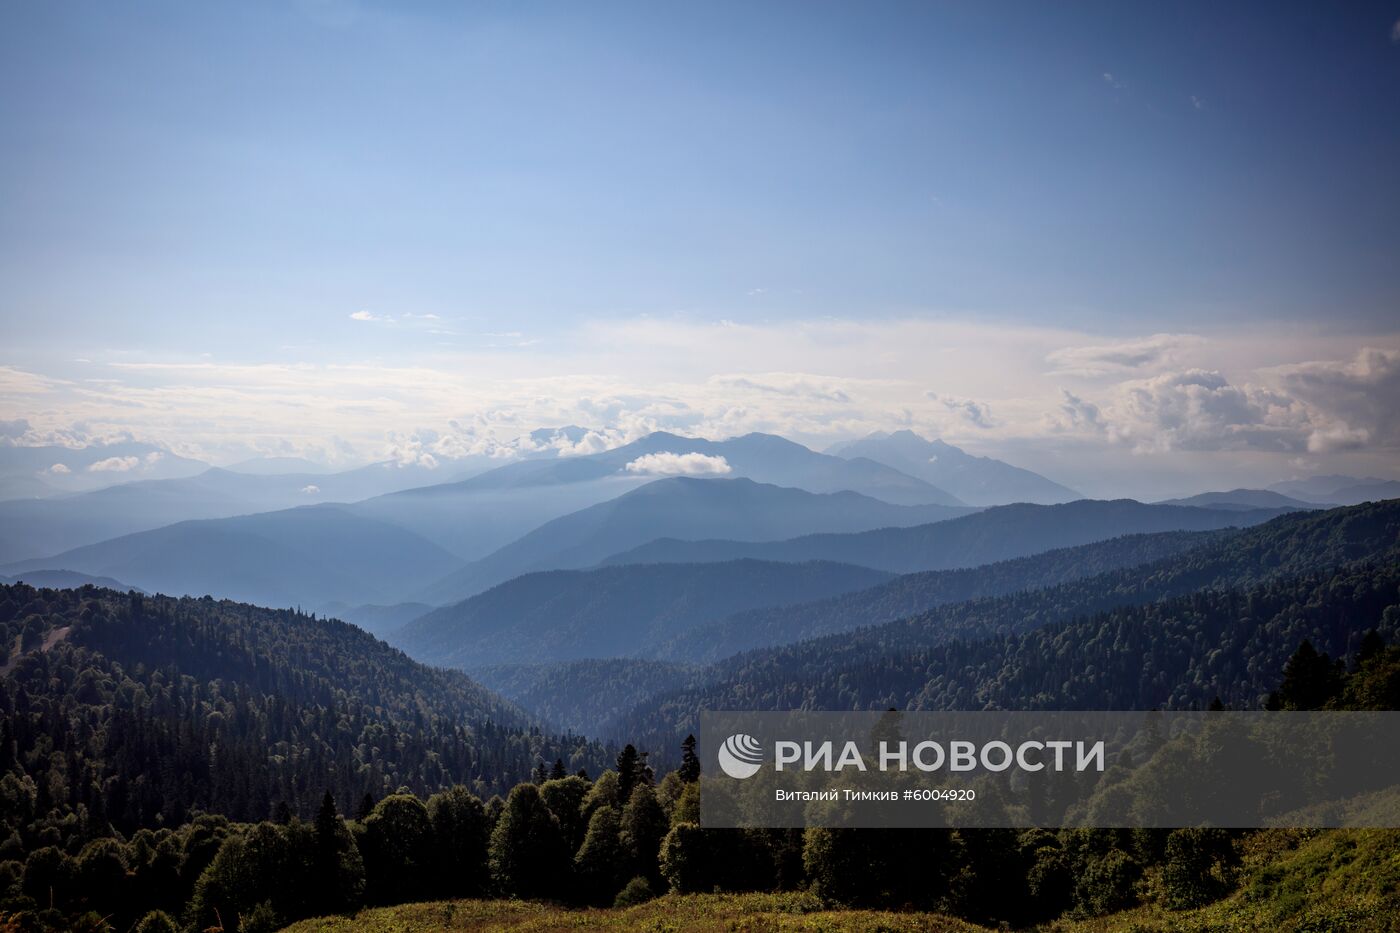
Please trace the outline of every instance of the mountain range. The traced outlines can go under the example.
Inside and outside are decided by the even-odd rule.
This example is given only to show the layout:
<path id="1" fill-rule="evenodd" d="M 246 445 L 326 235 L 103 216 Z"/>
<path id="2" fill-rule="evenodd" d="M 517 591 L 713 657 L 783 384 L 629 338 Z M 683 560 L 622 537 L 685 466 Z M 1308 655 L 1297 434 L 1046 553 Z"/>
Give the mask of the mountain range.
<path id="1" fill-rule="evenodd" d="M 1295 512 L 1144 566 L 1118 569 L 1045 588 L 949 604 L 877 626 L 736 655 L 690 674 L 688 681 L 636 704 L 632 712 L 610 723 L 596 723 L 593 733 L 645 736 L 661 748 L 693 726 L 699 709 L 1061 709 L 1201 708 L 1216 694 L 1237 707 L 1258 708 L 1289 655 L 1305 637 L 1336 658 L 1352 653 L 1365 630 L 1376 627 L 1387 640 L 1400 635 L 1400 502 L 1385 502 L 1323 511 Z M 610 690 L 608 683 L 564 685 L 555 681 L 558 690 Z"/>
<path id="2" fill-rule="evenodd" d="M 873 433 L 861 439 L 835 445 L 826 452 L 848 458 L 865 458 L 888 466 L 924 480 L 972 505 L 994 505 L 1021 502 L 1052 504 L 1083 498 L 1081 494 L 1034 472 L 992 458 L 971 455 L 938 439 L 928 440 L 908 429 L 891 433 Z"/>
<path id="3" fill-rule="evenodd" d="M 1219 531 L 1175 532 L 1129 535 L 970 568 L 904 574 L 865 590 L 738 612 L 723 619 L 678 632 L 665 641 L 642 644 L 635 653 L 641 656 L 688 663 L 712 662 L 737 653 L 859 629 L 917 615 L 944 604 L 1041 589 L 1119 569 L 1138 567 L 1199 547 L 1218 538 L 1238 533 L 1235 528 Z"/>
<path id="4" fill-rule="evenodd" d="M 208 468 L 208 464 L 180 456 L 155 445 L 133 441 L 120 441 L 75 447 L 58 445 L 28 446 L 0 444 L 0 500 L 47 496 L 93 490 L 120 482 L 141 479 L 166 479 L 192 476 Z"/>
<path id="5" fill-rule="evenodd" d="M 1345 475 L 1331 474 L 1273 484 L 1268 489 L 1304 500 L 1324 504 L 1352 505 L 1370 501 L 1381 501 L 1400 498 L 1400 481 L 1371 477 L 1361 478 Z"/>
<path id="6" fill-rule="evenodd" d="M 439 604 L 459 601 L 522 574 L 538 570 L 584 568 L 600 563 L 608 556 L 662 537 L 700 538 L 718 533 L 734 534 L 747 541 L 774 541 L 815 530 L 846 531 L 921 524 L 967 514 L 971 508 L 940 505 L 895 505 L 850 491 L 821 494 L 742 479 L 703 479 L 679 476 L 653 481 L 613 499 L 548 522 L 505 547 L 445 577 L 422 592 L 421 601 Z"/>
<path id="7" fill-rule="evenodd" d="M 1163 500 L 1157 504 L 1200 507 L 1244 511 L 1256 509 L 1314 509 L 1324 507 L 1316 502 L 1294 498 L 1275 491 L 1240 488 L 1234 490 L 1203 493 L 1183 498 Z"/>
<path id="8" fill-rule="evenodd" d="M 399 524 L 467 560 L 478 560 L 552 520 L 611 499 L 656 480 L 676 476 L 742 479 L 817 493 L 854 492 L 892 504 L 960 506 L 959 500 L 924 481 L 869 460 L 850 460 L 824 455 L 775 435 L 751 434 L 718 442 L 656 432 L 617 448 L 593 454 L 512 462 L 458 483 L 438 484 L 374 498 L 352 506 L 358 514 Z"/>
<path id="9" fill-rule="evenodd" d="M 1143 504 L 1133 500 L 1083 500 L 1055 505 L 1017 504 L 997 507 L 942 522 L 902 528 L 886 528 L 854 534 L 817 533 L 782 541 L 757 542 L 728 539 L 688 540 L 665 538 L 611 555 L 604 564 L 727 561 L 744 558 L 775 561 L 821 560 L 856 564 L 897 573 L 970 567 L 1124 535 L 1166 531 L 1201 531 L 1253 525 L 1273 518 L 1287 510 L 1261 509 L 1246 511 Z"/>
<path id="10" fill-rule="evenodd" d="M 795 603 L 868 588 L 891 578 L 887 573 L 854 566 L 817 562 L 795 564 L 740 561 L 725 563 L 611 567 L 587 571 L 561 570 L 525 574 L 452 606 L 437 609 L 388 634 L 388 640 L 422 662 L 465 669 L 488 665 L 636 655 L 640 646 L 669 639 L 700 624 L 721 619 L 741 610 Z"/>
<path id="11" fill-rule="evenodd" d="M 44 569 L 60 569 L 115 578 L 148 591 L 180 595 L 211 595 L 270 606 L 316 606 L 336 601 L 355 603 L 399 603 L 461 563 L 441 548 L 398 527 L 357 516 L 334 506 L 308 506 L 299 508 L 232 518 L 183 522 L 74 549 L 55 556 L 10 564 L 0 569 L 11 576 Z"/>

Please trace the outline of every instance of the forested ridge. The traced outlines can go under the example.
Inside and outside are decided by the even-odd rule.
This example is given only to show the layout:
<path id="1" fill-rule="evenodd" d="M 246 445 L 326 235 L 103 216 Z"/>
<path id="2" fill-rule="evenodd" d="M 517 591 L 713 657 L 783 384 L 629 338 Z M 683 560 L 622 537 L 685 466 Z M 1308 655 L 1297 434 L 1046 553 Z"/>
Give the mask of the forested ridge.
<path id="1" fill-rule="evenodd" d="M 1052 505 L 1013 504 L 993 507 L 979 512 L 934 523 L 853 533 L 817 533 L 782 540 L 752 541 L 721 539 L 697 540 L 659 539 L 607 557 L 606 564 L 662 562 L 681 563 L 746 558 L 783 561 L 828 560 L 902 573 L 973 567 L 1125 535 L 1187 530 L 1200 531 L 1257 525 L 1289 510 L 1226 511 L 1179 506 L 1143 504 L 1134 500 L 1084 500 Z"/>
<path id="2" fill-rule="evenodd" d="M 1360 921 L 1400 909 L 1395 866 L 1396 833 L 1180 830 L 704 830 L 697 823 L 701 764 L 692 738 L 682 743 L 679 768 L 658 779 L 644 754 L 627 745 L 598 776 L 567 773 L 562 760 L 488 801 L 459 785 L 430 795 L 392 794 L 345 820 L 327 792 L 311 821 L 283 812 L 272 820 L 239 824 L 220 816 L 197 815 L 190 823 L 121 834 L 88 814 L 50 823 L 28 838 L 15 828 L 0 845 L 0 922 L 12 930 L 267 933 L 298 918 L 439 898 L 485 897 L 542 899 L 566 906 L 638 904 L 664 892 L 804 891 L 803 912 L 821 906 L 935 911 L 994 926 L 1097 917 L 1144 903 L 1173 912 L 1215 903 L 1247 883 L 1246 901 L 1284 896 L 1290 880 L 1276 871 L 1242 877 L 1243 854 L 1263 850 L 1279 861 L 1310 848 L 1348 869 L 1332 873 L 1334 895 L 1300 903 L 1295 892 L 1275 905 L 1276 919 L 1300 919 L 1293 929 L 1385 929 Z M 1288 709 L 1390 709 L 1400 697 L 1400 651 L 1373 630 L 1344 665 L 1303 641 L 1275 674 L 1270 706 Z M 18 784 L 12 771 L 0 783 Z"/>
<path id="3" fill-rule="evenodd" d="M 721 621 L 681 632 L 656 649 L 645 652 L 648 656 L 684 661 L 714 661 L 749 649 L 799 641 L 908 617 L 939 605 L 1043 588 L 1113 570 L 1139 567 L 1239 532 L 1231 529 L 1212 532 L 1165 532 L 1125 536 L 970 568 L 906 574 L 871 588 L 821 599 L 738 612 Z"/>
<path id="4" fill-rule="evenodd" d="M 469 675 L 483 684 L 509 697 L 535 713 L 545 722 L 556 729 L 594 735 L 599 724 L 616 721 L 646 699 L 716 675 L 709 667 L 669 662 L 627 658 L 605 658 L 527 665 L 497 665 L 468 669 Z"/>
<path id="5" fill-rule="evenodd" d="M 704 622 L 717 620 L 743 609 L 807 601 L 829 595 L 866 589 L 890 579 L 891 574 L 862 567 L 824 562 L 786 563 L 744 560 L 721 563 L 632 565 L 584 570 L 556 570 L 525 574 L 456 604 L 431 611 L 390 634 L 390 640 L 424 662 L 459 667 L 635 655 L 644 648 Z"/>
<path id="6" fill-rule="evenodd" d="M 780 647 L 756 650 L 725 659 L 668 694 L 649 698 L 629 714 L 606 725 L 608 734 L 627 734 L 664 748 L 693 728 L 698 709 L 1050 708 L 1072 700 L 1086 708 L 1140 708 L 1210 701 L 1188 678 L 1207 676 L 1200 664 L 1237 665 L 1210 676 L 1244 676 L 1224 686 L 1235 702 L 1254 704 L 1266 687 L 1269 658 L 1299 626 L 1295 615 L 1313 599 L 1342 601 L 1337 610 L 1371 614 L 1342 620 L 1342 629 L 1331 630 L 1327 650 L 1343 652 L 1360 632 L 1382 623 L 1381 614 L 1396 598 L 1391 584 L 1400 550 L 1400 502 L 1288 515 L 1144 567 L 1127 568 L 1043 589 L 947 605 L 903 620 Z M 1144 669 L 1141 659 L 1172 650 L 1184 637 L 1195 649 Z M 1217 653 L 1216 639 L 1235 638 L 1234 652 Z M 1240 600 L 1257 612 L 1255 617 L 1239 618 Z M 1353 597 L 1332 588 L 1354 586 L 1355 606 L 1344 602 Z M 1113 661 L 1111 677 L 1102 666 Z"/>
<path id="7" fill-rule="evenodd" d="M 102 589 L 37 590 L 22 585 L 0 588 L 0 628 L 6 656 L 0 690 L 2 791 L 7 805 L 46 819 L 74 814 L 129 832 L 142 827 L 179 824 L 200 809 L 238 820 L 262 820 L 279 808 L 309 818 L 328 788 L 345 808 L 404 787 L 424 794 L 459 783 L 488 794 L 525 778 L 541 758 L 596 768 L 605 757 L 602 749 L 579 738 L 552 739 L 533 727 L 527 715 L 459 673 L 424 667 L 351 625 L 294 611 L 265 609 L 229 602 L 119 594 Z"/>
<path id="8" fill-rule="evenodd" d="M 460 673 L 426 668 L 351 626 L 310 615 L 217 601 L 13 586 L 0 589 L 0 713 L 0 920 L 20 930 L 218 930 L 260 933 L 301 917 L 441 897 L 536 897 L 573 905 L 637 902 L 663 891 L 806 891 L 828 904 L 942 911 L 979 922 L 1020 924 L 1104 914 L 1147 899 L 1176 908 L 1218 900 L 1237 884 L 1236 861 L 1248 835 L 1207 830 L 1165 832 L 921 831 L 916 835 L 861 831 L 705 831 L 696 826 L 698 756 L 683 736 L 697 708 L 994 709 L 1197 707 L 1392 708 L 1400 691 L 1400 603 L 1400 504 L 1288 516 L 1157 561 L 1042 589 L 942 606 L 910 619 L 736 657 L 698 671 L 654 662 L 578 662 L 581 680 L 636 677 L 666 689 L 616 721 L 639 739 L 618 753 L 578 737 L 548 737 L 523 713 Z M 1366 910 L 1395 908 L 1395 896 L 1367 890 Z"/>

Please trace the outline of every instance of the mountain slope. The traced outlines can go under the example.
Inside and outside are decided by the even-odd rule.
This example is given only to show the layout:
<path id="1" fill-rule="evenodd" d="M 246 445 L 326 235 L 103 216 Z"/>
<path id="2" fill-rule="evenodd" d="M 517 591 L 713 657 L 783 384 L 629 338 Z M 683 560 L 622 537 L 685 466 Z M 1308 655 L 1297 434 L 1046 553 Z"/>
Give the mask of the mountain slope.
<path id="1" fill-rule="evenodd" d="M 642 645 L 665 639 L 704 622 L 716 620 L 744 609 L 779 605 L 863 589 L 888 580 L 889 574 L 864 568 L 818 562 L 795 564 L 740 561 L 727 563 L 611 567 L 588 571 L 564 570 L 525 574 L 452 606 L 440 608 L 391 633 L 389 640 L 423 662 L 460 668 L 506 663 L 530 663 L 588 658 L 628 657 Z"/>
<path id="2" fill-rule="evenodd" d="M 646 456 L 669 454 L 722 458 L 729 469 L 723 475 L 818 492 L 854 491 L 897 504 L 928 504 L 961 505 L 961 501 L 923 480 L 868 459 L 849 459 L 818 453 L 780 436 L 756 433 L 719 441 L 685 437 L 665 432 L 655 432 L 631 443 L 592 455 L 509 465 L 467 481 L 463 486 L 473 488 L 500 488 L 524 485 L 543 485 L 629 472 L 628 467 Z"/>
<path id="3" fill-rule="evenodd" d="M 744 558 L 781 561 L 828 560 L 902 573 L 970 567 L 1125 535 L 1170 531 L 1201 531 L 1256 524 L 1281 514 L 1276 510 L 1231 511 L 1160 505 L 1147 505 L 1131 500 L 1083 500 L 1048 506 L 1025 504 L 1002 506 L 935 524 L 843 534 L 823 533 L 774 542 L 747 542 L 723 539 L 693 540 L 660 539 L 606 558 L 606 564 L 723 561 Z"/>
<path id="4" fill-rule="evenodd" d="M 216 468 L 206 469 L 194 476 L 126 482 L 85 493 L 0 502 L 0 563 L 43 557 L 112 538 L 190 520 L 232 517 L 329 502 L 355 500 L 441 478 L 441 471 L 382 463 L 336 473 L 246 473 Z"/>
<path id="5" fill-rule="evenodd" d="M 23 583 L 36 588 L 61 589 L 68 589 L 92 586 L 124 592 L 135 590 L 141 592 L 138 588 L 131 587 L 109 577 L 100 577 L 63 570 L 36 570 L 17 576 L 0 576 L 0 584 L 14 584 Z"/>
<path id="6" fill-rule="evenodd" d="M 23 649 L 0 668 L 0 709 L 6 710 L 6 740 L 16 742 L 8 767 L 46 775 L 54 742 L 82 764 L 65 775 L 76 801 L 101 801 L 103 818 L 124 831 L 182 822 L 193 808 L 239 820 L 266 818 L 278 802 L 309 819 L 328 788 L 345 807 L 369 793 L 378 798 L 403 785 L 423 795 L 460 782 L 488 792 L 527 778 L 540 756 L 577 758 L 595 768 L 607 760 L 601 749 L 576 738 L 557 740 L 539 734 L 528 715 L 458 672 L 424 667 L 351 625 L 287 610 L 272 610 L 226 601 L 133 596 L 100 589 L 52 590 L 0 586 L 0 642 L 11 647 L 19 636 Z M 56 806 L 73 807 L 65 791 Z"/>
<path id="7" fill-rule="evenodd" d="M 992 505 L 1022 502 L 1049 504 L 1071 501 L 1082 497 L 1079 493 L 1034 472 L 991 458 L 971 455 L 940 440 L 928 440 L 911 431 L 903 430 L 888 434 L 878 432 L 858 440 L 835 445 L 827 452 L 849 458 L 867 458 L 929 482 L 972 505 Z"/>
<path id="8" fill-rule="evenodd" d="M 1375 477 L 1364 478 L 1341 474 L 1327 474 L 1275 483 L 1267 487 L 1269 490 L 1307 501 L 1321 503 L 1340 503 L 1332 497 L 1339 491 L 1351 487 L 1361 487 L 1385 484 L 1388 480 Z"/>
<path id="9" fill-rule="evenodd" d="M 1270 490 L 1240 488 L 1228 491 L 1207 492 L 1184 498 L 1161 500 L 1158 504 L 1223 509 L 1245 510 L 1265 508 L 1302 509 L 1313 509 L 1323 507 L 1318 503 L 1295 498 Z"/>
<path id="10" fill-rule="evenodd" d="M 551 521 L 509 545 L 443 579 L 426 590 L 422 600 L 439 604 L 458 601 L 526 572 L 550 569 L 572 569 L 593 566 L 611 554 L 669 535 L 694 539 L 723 532 L 748 541 L 775 540 L 816 530 L 859 530 L 896 525 L 913 525 L 965 514 L 969 509 L 935 505 L 899 506 L 850 492 L 821 494 L 757 483 L 746 479 L 702 479 L 675 477 L 655 481 L 616 498 Z"/>
<path id="11" fill-rule="evenodd" d="M 385 605 L 366 604 L 350 605 L 339 601 L 320 606 L 318 612 L 350 623 L 382 639 L 395 630 L 435 608 L 427 604 L 408 602 Z"/>
<path id="12" fill-rule="evenodd" d="M 884 625 L 736 656 L 713 666 L 689 688 L 650 699 L 626 717 L 600 728 L 650 736 L 662 747 L 702 709 L 1041 708 L 1134 708 L 1208 701 L 1213 691 L 1233 704 L 1258 704 L 1257 691 L 1273 685 L 1271 678 L 1304 636 L 1338 656 L 1369 627 L 1393 628 L 1400 623 L 1400 610 L 1383 611 L 1400 600 L 1400 502 L 1288 515 L 1146 567 L 1118 570 L 1043 590 L 953 604 Z"/>
<path id="13" fill-rule="evenodd" d="M 552 729 L 573 734 L 591 735 L 599 723 L 612 721 L 628 713 L 647 697 L 676 690 L 679 685 L 690 684 L 701 668 L 676 663 L 628 658 L 607 658 L 566 661 L 542 664 L 507 664 L 472 668 L 467 672 L 472 678 L 531 712 Z"/>
<path id="14" fill-rule="evenodd" d="M 208 464 L 181 457 L 154 445 L 132 441 L 93 445 L 78 448 L 63 446 L 13 446 L 0 443 L 0 500 L 88 491 L 131 480 L 169 478 L 190 476 L 208 469 Z"/>
<path id="15" fill-rule="evenodd" d="M 727 618 L 682 632 L 664 643 L 647 645 L 641 656 L 688 662 L 712 661 L 751 649 L 790 643 L 910 617 L 940 605 L 1048 587 L 1118 569 L 1137 567 L 1197 548 L 1220 537 L 1238 533 L 1232 529 L 1218 532 L 1169 532 L 1126 536 L 971 568 L 907 574 L 865 590 L 795 604 L 739 612 Z"/>
<path id="16" fill-rule="evenodd" d="M 209 594 L 263 604 L 315 606 L 337 600 L 353 603 L 393 603 L 460 565 L 452 555 L 398 527 L 363 519 L 331 506 L 314 506 L 233 518 L 184 522 L 83 547 L 48 558 L 26 561 L 0 568 L 0 572 L 12 575 L 38 569 L 62 569 L 115 578 L 149 591 L 197 595 Z"/>
<path id="17" fill-rule="evenodd" d="M 753 434 L 718 442 L 656 432 L 629 444 L 595 454 L 513 462 L 460 482 L 442 483 L 370 499 L 350 507 L 358 514 L 397 524 L 435 542 L 467 560 L 478 560 L 547 522 L 616 497 L 668 474 L 640 469 L 714 469 L 722 472 L 712 474 L 823 493 L 849 490 L 896 504 L 960 504 L 956 499 L 920 480 L 871 461 L 850 461 L 820 454 L 778 436 Z M 699 455 L 711 461 L 680 465 L 664 455 Z"/>
<path id="18" fill-rule="evenodd" d="M 1341 504 L 1358 504 L 1364 502 L 1391 500 L 1400 498 L 1400 481 L 1387 481 L 1369 482 L 1343 487 L 1333 492 L 1331 496 L 1332 501 Z"/>

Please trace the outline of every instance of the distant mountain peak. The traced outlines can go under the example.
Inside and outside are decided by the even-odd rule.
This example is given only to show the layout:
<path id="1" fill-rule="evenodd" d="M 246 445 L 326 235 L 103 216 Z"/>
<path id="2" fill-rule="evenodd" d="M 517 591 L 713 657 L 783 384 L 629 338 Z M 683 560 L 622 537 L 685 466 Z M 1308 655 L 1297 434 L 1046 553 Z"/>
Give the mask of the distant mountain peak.
<path id="1" fill-rule="evenodd" d="M 909 429 L 902 429 L 891 433 L 875 432 L 861 439 L 832 446 L 827 453 L 851 459 L 861 458 L 879 463 L 919 478 L 973 505 L 991 505 L 1025 501 L 1045 504 L 1070 501 L 1081 497 L 1079 493 L 1038 474 L 989 457 L 973 455 L 939 438 L 928 439 Z"/>

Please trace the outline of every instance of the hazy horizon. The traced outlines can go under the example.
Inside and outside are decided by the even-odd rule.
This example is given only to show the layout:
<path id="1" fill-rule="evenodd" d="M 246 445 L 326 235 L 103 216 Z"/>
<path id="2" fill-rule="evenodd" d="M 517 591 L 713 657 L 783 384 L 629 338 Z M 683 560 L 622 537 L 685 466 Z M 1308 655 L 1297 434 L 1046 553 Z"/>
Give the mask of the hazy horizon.
<path id="1" fill-rule="evenodd" d="M 1400 477 L 1400 184 L 1400 26 L 1394 6 L 1180 7 L 1145 29 L 1138 11 L 1107 4 L 973 8 L 933 4 L 827 5 L 392 6 L 310 1 L 230 7 L 7 5 L 0 24 L 0 445 L 82 445 L 126 437 L 222 466 L 253 457 L 302 457 L 335 469 L 385 459 L 424 467 L 498 449 L 533 429 L 582 424 L 610 446 L 659 430 L 715 438 L 767 431 L 822 449 L 873 432 L 906 429 L 1021 466 L 1094 496 L 1168 497 L 1329 473 Z"/>

